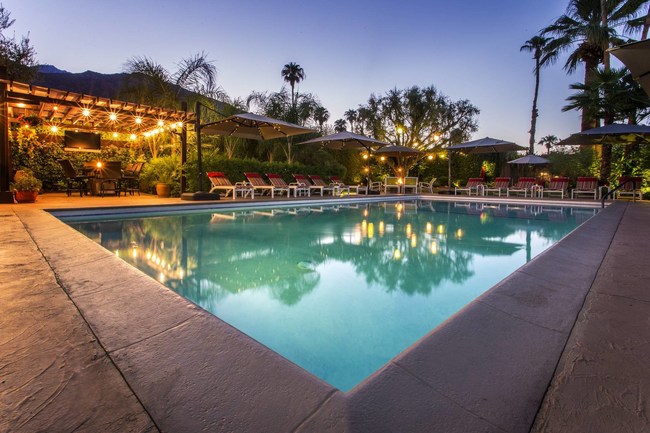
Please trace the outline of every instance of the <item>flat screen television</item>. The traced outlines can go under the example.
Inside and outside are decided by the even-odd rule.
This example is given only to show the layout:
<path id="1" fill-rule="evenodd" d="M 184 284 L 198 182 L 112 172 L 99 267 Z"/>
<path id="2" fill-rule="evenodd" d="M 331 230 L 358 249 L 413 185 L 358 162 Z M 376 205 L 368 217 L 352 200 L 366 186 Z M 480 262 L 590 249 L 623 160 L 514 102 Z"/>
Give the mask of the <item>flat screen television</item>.
<path id="1" fill-rule="evenodd" d="M 71 131 L 67 130 L 64 133 L 64 146 L 65 150 L 74 151 L 99 151 L 101 147 L 101 137 L 100 133 Z"/>

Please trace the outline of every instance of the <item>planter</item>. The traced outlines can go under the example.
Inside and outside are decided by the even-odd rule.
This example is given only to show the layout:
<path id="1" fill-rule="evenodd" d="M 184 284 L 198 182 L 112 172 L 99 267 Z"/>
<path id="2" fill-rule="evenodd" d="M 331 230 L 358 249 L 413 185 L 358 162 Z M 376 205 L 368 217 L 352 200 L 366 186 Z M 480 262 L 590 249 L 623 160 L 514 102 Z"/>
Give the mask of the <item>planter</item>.
<path id="1" fill-rule="evenodd" d="M 156 186 L 156 192 L 158 197 L 165 198 L 170 197 L 171 193 L 171 185 L 166 183 L 157 183 Z"/>
<path id="2" fill-rule="evenodd" d="M 38 191 L 15 191 L 15 198 L 18 203 L 31 203 L 35 202 L 38 194 Z"/>

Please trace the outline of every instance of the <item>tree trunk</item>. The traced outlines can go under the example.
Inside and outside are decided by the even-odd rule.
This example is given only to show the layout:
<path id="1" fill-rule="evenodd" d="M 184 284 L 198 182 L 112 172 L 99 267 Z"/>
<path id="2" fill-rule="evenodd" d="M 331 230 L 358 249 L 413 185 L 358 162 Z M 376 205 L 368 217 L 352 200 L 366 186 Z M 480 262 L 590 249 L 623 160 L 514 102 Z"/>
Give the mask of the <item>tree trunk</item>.
<path id="1" fill-rule="evenodd" d="M 538 96 L 540 80 L 540 53 L 536 53 L 535 58 L 536 62 L 535 73 L 535 86 L 533 102 L 531 118 L 531 124 L 529 146 L 529 154 L 534 154 L 535 137 L 536 129 L 536 120 L 538 116 L 537 104 L 538 100 Z"/>
<path id="2" fill-rule="evenodd" d="M 584 84 L 587 85 L 594 81 L 595 75 L 600 59 L 595 58 L 591 57 L 588 57 L 583 59 L 585 66 L 585 73 Z M 582 109 L 581 131 L 583 131 L 597 127 L 599 119 L 594 118 L 588 113 L 587 109 Z"/>
<path id="3" fill-rule="evenodd" d="M 608 17 L 606 4 L 606 0 L 600 0 L 601 6 L 601 25 L 603 29 L 606 29 L 608 25 Z M 603 58 L 602 60 L 606 71 L 609 71 L 610 67 L 610 56 L 607 50 L 609 47 L 609 42 L 605 48 L 604 46 L 603 54 Z"/>
<path id="4" fill-rule="evenodd" d="M 600 177 L 600 181 L 604 183 L 607 182 L 609 177 L 611 173 L 612 151 L 612 145 L 609 143 L 603 143 L 601 147 L 601 160 Z M 605 125 L 609 125 L 614 123 L 614 119 L 612 115 L 608 115 L 604 120 Z"/>

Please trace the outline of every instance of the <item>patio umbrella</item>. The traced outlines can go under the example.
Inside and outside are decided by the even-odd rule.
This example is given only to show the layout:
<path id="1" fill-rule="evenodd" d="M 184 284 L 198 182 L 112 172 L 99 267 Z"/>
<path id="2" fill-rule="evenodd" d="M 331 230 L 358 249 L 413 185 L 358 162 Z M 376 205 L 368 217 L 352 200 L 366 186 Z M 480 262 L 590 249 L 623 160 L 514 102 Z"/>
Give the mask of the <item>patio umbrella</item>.
<path id="1" fill-rule="evenodd" d="M 499 153 L 524 150 L 528 148 L 516 144 L 516 143 L 500 139 L 486 137 L 484 138 L 462 143 L 447 147 L 447 150 L 450 152 L 448 160 L 448 188 L 451 188 L 451 151 L 461 151 L 472 154 L 482 154 Z"/>
<path id="2" fill-rule="evenodd" d="M 552 162 L 545 158 L 535 155 L 530 154 L 525 156 L 508 162 L 508 164 L 519 165 L 517 166 L 537 167 L 549 164 Z M 535 170 L 533 170 L 533 174 L 535 174 Z M 527 171 L 525 169 L 524 173 Z"/>
<path id="3" fill-rule="evenodd" d="M 252 113 L 243 113 L 230 116 L 224 119 L 200 126 L 202 134 L 220 135 L 259 140 L 267 140 L 286 137 L 308 133 L 317 131 L 316 130 L 287 122 Z"/>
<path id="4" fill-rule="evenodd" d="M 528 155 L 508 162 L 508 164 L 531 165 L 540 165 L 549 164 L 551 160 L 535 155 Z"/>
<path id="5" fill-rule="evenodd" d="M 473 154 L 478 154 L 499 153 L 513 151 L 525 150 L 527 148 L 505 140 L 486 137 L 484 138 L 475 140 L 447 147 L 447 150 L 452 151 L 462 151 Z"/>
<path id="6" fill-rule="evenodd" d="M 637 80 L 644 90 L 650 97 L 650 38 L 642 41 L 627 44 L 611 49 L 610 52 L 625 64 L 632 74 L 635 80 Z"/>
<path id="7" fill-rule="evenodd" d="M 385 146 L 389 146 L 390 144 L 376 139 L 346 131 L 345 131 L 317 138 L 315 138 L 298 144 L 321 144 L 325 147 L 338 150 L 363 148 L 371 152 L 373 148 L 379 148 Z"/>
<path id="8" fill-rule="evenodd" d="M 605 126 L 591 129 L 576 133 L 565 139 L 560 141 L 555 145 L 584 145 L 617 144 L 650 143 L 650 126 L 645 125 L 625 124 L 611 124 Z"/>

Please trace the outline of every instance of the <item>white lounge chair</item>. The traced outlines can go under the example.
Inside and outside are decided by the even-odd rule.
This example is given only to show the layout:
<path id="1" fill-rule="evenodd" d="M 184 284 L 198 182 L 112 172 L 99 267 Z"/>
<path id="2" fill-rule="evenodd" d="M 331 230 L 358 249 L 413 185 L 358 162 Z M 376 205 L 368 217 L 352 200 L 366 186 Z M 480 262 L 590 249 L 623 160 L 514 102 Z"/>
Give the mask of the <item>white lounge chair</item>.
<path id="1" fill-rule="evenodd" d="M 237 197 L 237 194 L 244 198 L 250 195 L 251 198 L 254 198 L 253 190 L 251 186 L 247 185 L 243 182 L 238 182 L 233 185 L 223 172 L 208 172 L 207 174 L 212 186 L 211 190 L 208 192 L 213 192 L 224 191 L 224 198 L 231 194 L 234 201 Z"/>
<path id="2" fill-rule="evenodd" d="M 599 195 L 598 178 L 594 177 L 578 177 L 576 182 L 576 186 L 571 192 L 571 199 L 578 198 L 581 196 L 593 196 L 593 200 L 597 200 Z"/>

